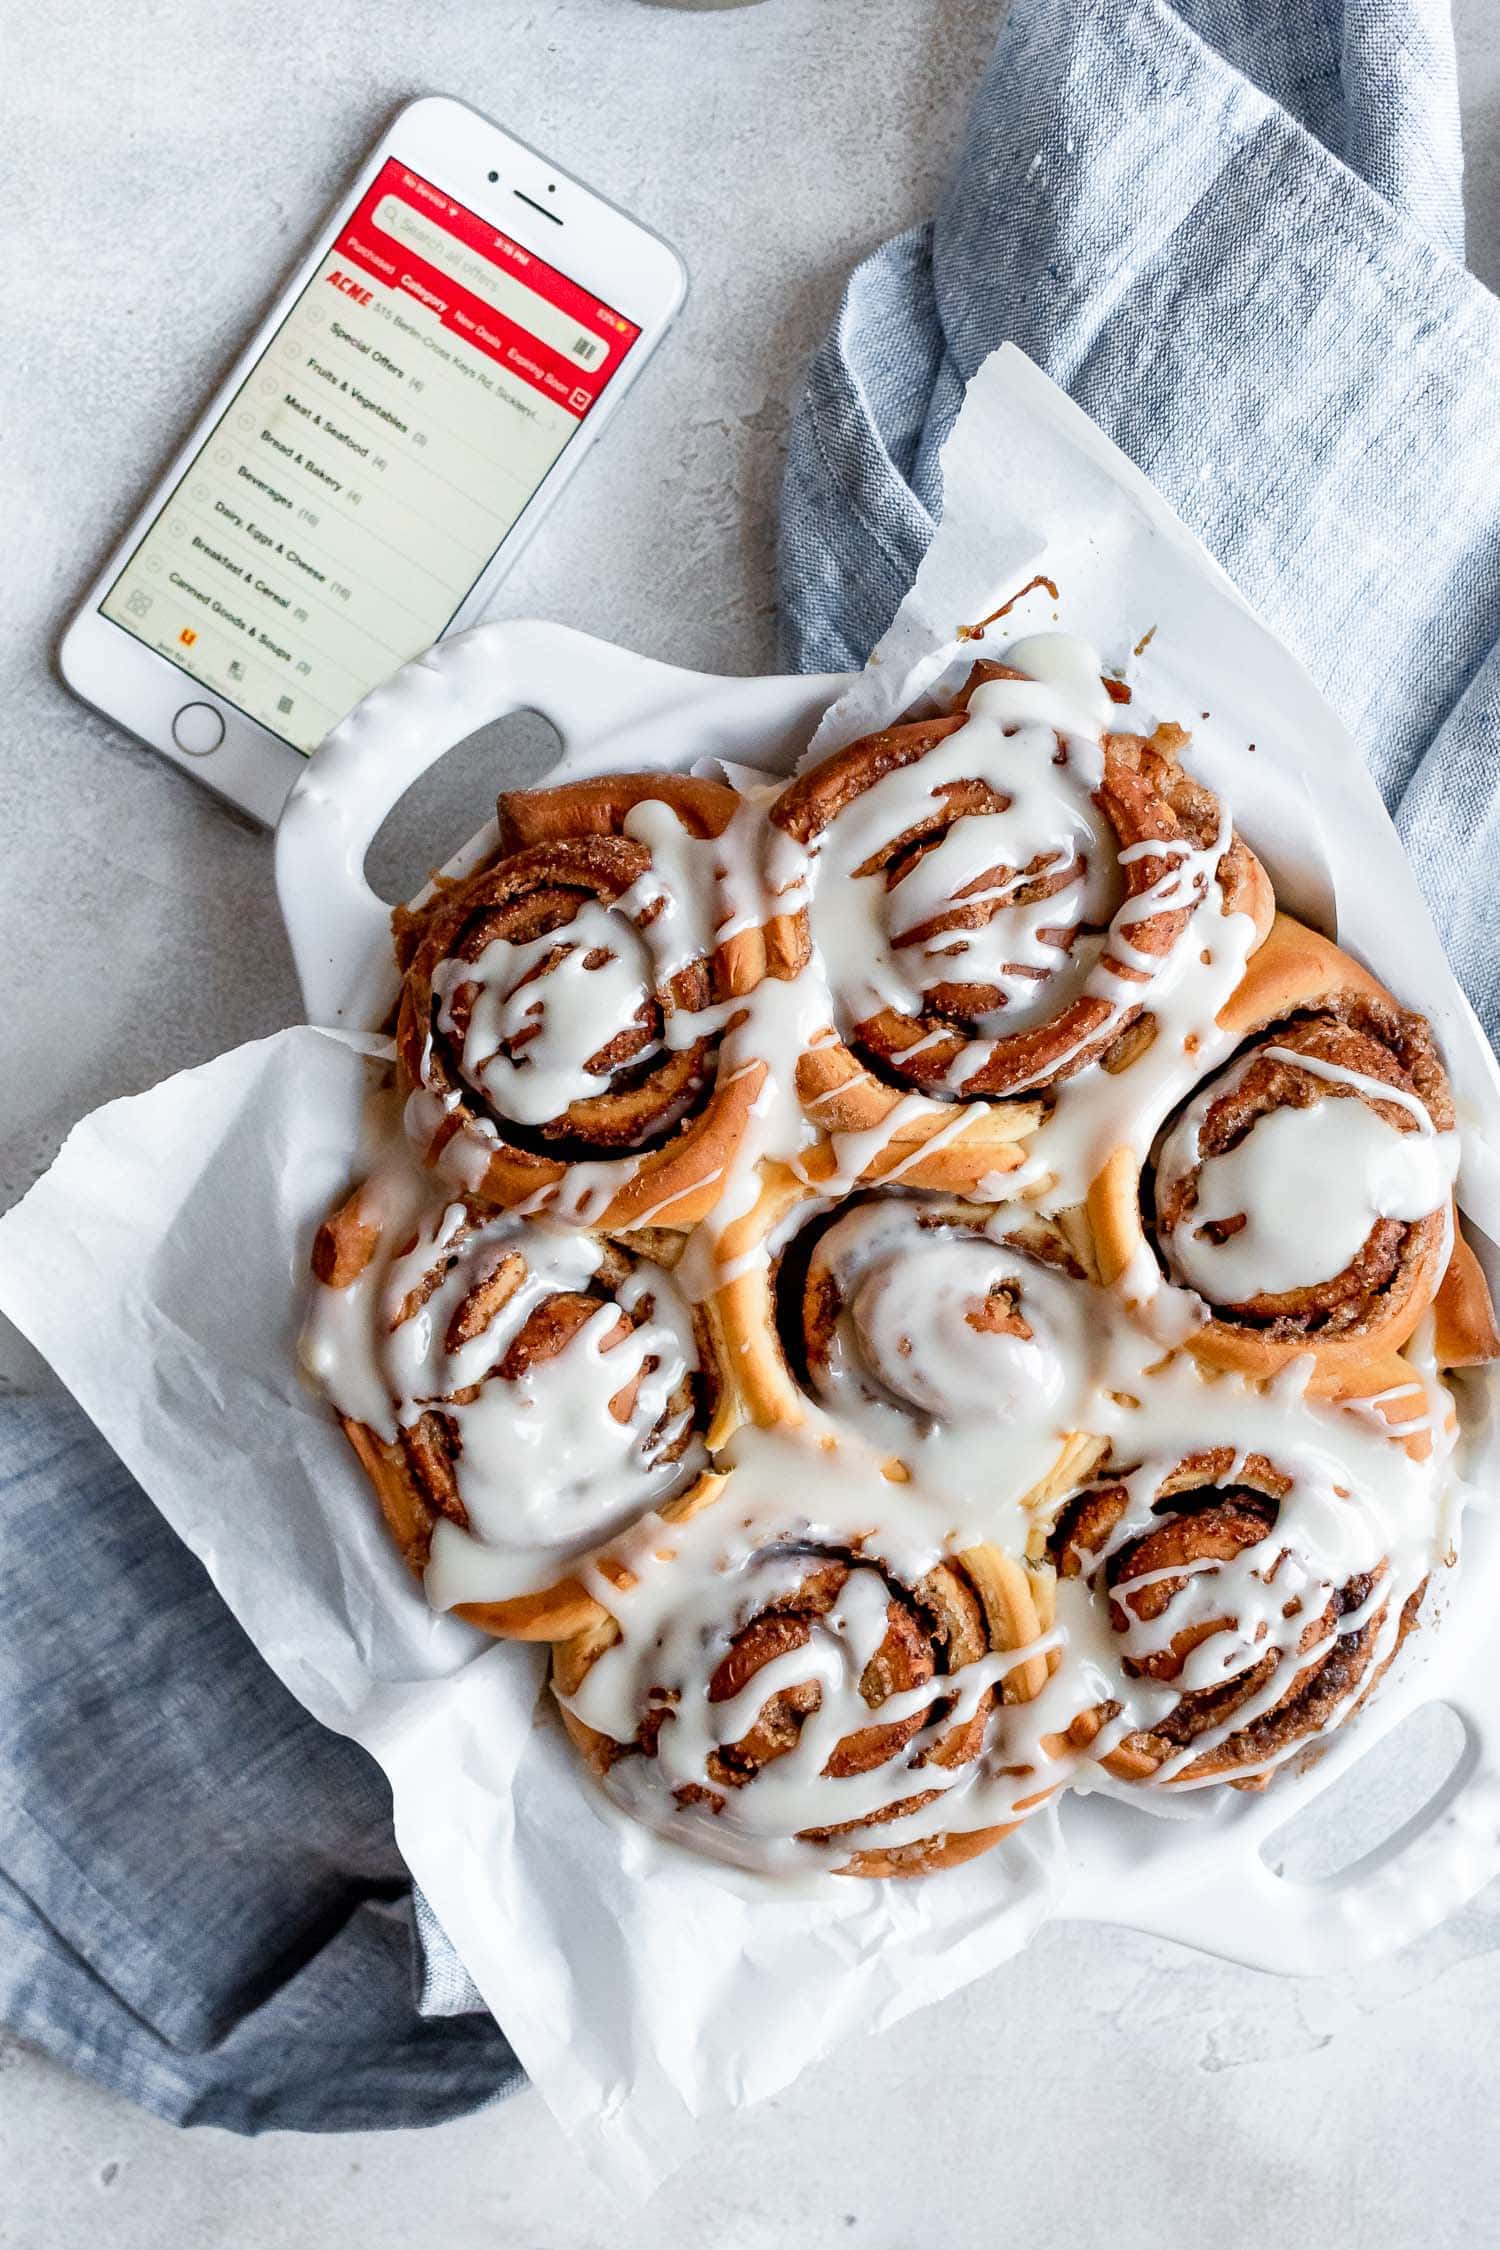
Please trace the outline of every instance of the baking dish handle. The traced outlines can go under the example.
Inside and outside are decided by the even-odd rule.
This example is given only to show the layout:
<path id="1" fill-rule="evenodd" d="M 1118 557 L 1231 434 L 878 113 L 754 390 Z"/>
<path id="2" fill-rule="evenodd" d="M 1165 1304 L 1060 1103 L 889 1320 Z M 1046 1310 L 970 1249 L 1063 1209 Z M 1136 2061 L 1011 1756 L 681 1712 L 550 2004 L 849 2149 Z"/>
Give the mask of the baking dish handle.
<path id="1" fill-rule="evenodd" d="M 555 725 L 565 741 L 579 718 L 597 713 L 600 687 L 623 688 L 635 659 L 565 628 L 536 621 L 505 621 L 478 626 L 432 648 L 362 700 L 316 750 L 288 796 L 276 836 L 276 885 L 310 1022 L 363 1028 L 382 1019 L 395 985 L 389 962 L 389 906 L 372 889 L 363 872 L 368 849 L 389 813 L 419 776 L 480 727 L 517 710 L 535 709 Z"/>
<path id="2" fill-rule="evenodd" d="M 659 768 L 713 753 L 783 770 L 843 681 L 833 678 L 727 680 L 667 665 L 548 621 L 508 620 L 484 624 L 439 643 L 365 698 L 326 738 L 295 783 L 281 817 L 276 840 L 276 884 L 310 1022 L 370 1029 L 384 1020 L 396 992 L 389 942 L 389 909 L 364 878 L 365 855 L 389 812 L 421 774 L 479 728 L 517 710 L 536 710 L 557 728 L 570 771 L 606 770 L 610 763 Z M 491 827 L 467 847 L 471 859 L 494 835 Z"/>
<path id="3" fill-rule="evenodd" d="M 1177 1868 L 1161 1857 L 1133 1872 L 1103 1865 L 1078 1874 L 1060 1911 L 1064 1917 L 1108 1923 L 1171 1939 L 1243 1965 L 1292 1976 L 1346 1970 L 1412 1942 L 1465 1905 L 1500 1869 L 1500 1774 L 1485 1753 L 1483 1726 L 1473 1710 L 1445 1696 L 1465 1727 L 1465 1744 L 1454 1767 L 1418 1813 L 1345 1870 L 1315 1881 L 1296 1881 L 1277 1872 L 1263 1856 L 1259 1841 L 1285 1822 L 1265 1822 L 1258 1837 L 1227 1833 L 1222 1852 L 1184 1855 L 1193 1864 Z"/>

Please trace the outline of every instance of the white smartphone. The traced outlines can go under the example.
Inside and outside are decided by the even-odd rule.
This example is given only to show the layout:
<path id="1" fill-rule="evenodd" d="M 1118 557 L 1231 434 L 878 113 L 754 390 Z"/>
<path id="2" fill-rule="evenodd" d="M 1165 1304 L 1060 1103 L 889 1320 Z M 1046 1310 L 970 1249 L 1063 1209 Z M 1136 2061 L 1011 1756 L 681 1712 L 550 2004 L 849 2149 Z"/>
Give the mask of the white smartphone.
<path id="1" fill-rule="evenodd" d="M 70 687 L 246 812 L 273 823 L 305 756 L 370 689 L 442 635 L 472 622 L 665 333 L 686 292 L 683 262 L 661 238 L 462 102 L 428 96 L 398 116 L 97 579 L 61 642 L 59 664 Z"/>

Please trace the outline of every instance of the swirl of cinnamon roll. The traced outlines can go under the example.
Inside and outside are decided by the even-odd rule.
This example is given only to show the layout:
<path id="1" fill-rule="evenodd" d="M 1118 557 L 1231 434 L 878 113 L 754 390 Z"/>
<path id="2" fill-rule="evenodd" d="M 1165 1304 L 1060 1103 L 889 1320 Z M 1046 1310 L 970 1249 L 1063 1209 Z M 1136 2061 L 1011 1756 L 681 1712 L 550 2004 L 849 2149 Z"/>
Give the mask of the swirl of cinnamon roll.
<path id="1" fill-rule="evenodd" d="M 754 985 L 764 958 L 759 932 L 735 925 L 727 834 L 742 802 L 726 784 L 673 775 L 637 774 L 502 795 L 497 850 L 474 872 L 393 918 L 403 982 L 396 1037 L 410 1132 L 425 1158 L 466 1190 L 500 1206 L 525 1205 L 610 1229 L 656 1223 L 687 1227 L 703 1216 L 743 1129 L 764 1068 L 721 1082 L 716 1067 L 726 1003 Z"/>
<path id="2" fill-rule="evenodd" d="M 1084 1308 L 1073 1287 L 1026 1251 L 1009 1247 L 990 1214 L 939 1199 L 886 1196 L 843 1207 L 810 1247 L 801 1289 L 802 1355 L 811 1389 L 825 1404 L 836 1406 L 855 1397 L 885 1403 L 920 1421 L 1016 1423 L 1028 1412 L 1056 1408 L 1066 1386 L 1068 1361 L 1081 1346 Z"/>
<path id="3" fill-rule="evenodd" d="M 1033 1506 L 1086 1474 L 1103 1446 L 1077 1427 L 1076 1416 L 1093 1368 L 1095 1315 L 1082 1267 L 1060 1228 L 1025 1218 L 1014 1206 L 996 1210 L 934 1195 L 874 1190 L 832 1209 L 803 1202 L 800 1226 L 761 1263 L 749 1262 L 715 1301 L 725 1357 L 747 1416 L 764 1427 L 797 1422 L 808 1399 L 818 1404 L 834 1432 L 854 1432 L 872 1447 L 889 1480 L 917 1476 L 960 1499 L 978 1492 Z"/>
<path id="4" fill-rule="evenodd" d="M 658 1525 L 629 1558 L 593 1573 L 601 1604 L 592 1624 L 554 1650 L 554 1686 L 568 1731 L 609 1795 L 631 1815 L 693 1849 L 760 1872 L 828 1871 L 872 1877 L 919 1875 L 972 1858 L 1011 1830 L 1055 1784 L 1006 1758 L 1007 1712 L 1045 1682 L 1042 1630 L 1028 1574 L 992 1547 L 898 1562 L 870 1535 L 843 1537 L 739 1507 L 735 1470 L 664 1510 L 671 1532 Z"/>
<path id="5" fill-rule="evenodd" d="M 1438 1354 L 1449 1366 L 1492 1356 L 1496 1341 L 1482 1276 L 1457 1232 L 1451 1192 L 1459 1147 L 1450 1090 L 1429 1026 L 1329 942 L 1282 915 L 1221 1020 L 1227 1030 L 1251 1033 L 1232 1063 L 1203 1085 L 1159 1140 L 1150 1185 L 1125 1151 L 1113 1159 L 1090 1201 L 1106 1278 L 1141 1269 L 1142 1219 L 1149 1225 L 1161 1271 L 1200 1321 L 1186 1341 L 1201 1360 L 1263 1377 L 1302 1352 L 1313 1354 L 1315 1388 L 1344 1392 L 1381 1377 L 1384 1362 L 1408 1342 L 1450 1273 Z"/>
<path id="6" fill-rule="evenodd" d="M 1059 1576 L 1058 1614 L 1095 1698 L 1068 1729 L 1070 1740 L 1121 1780 L 1186 1786 L 1224 1779 L 1249 1790 L 1264 1787 L 1277 1767 L 1348 1719 L 1372 1691 L 1414 1623 L 1426 1581 L 1425 1562 L 1395 1580 L 1377 1515 L 1324 1464 L 1303 1460 L 1291 1468 L 1223 1447 L 1189 1455 L 1164 1473 L 1159 1464 L 1098 1481 L 1064 1506 L 1050 1537 L 1050 1552 Z"/>
<path id="7" fill-rule="evenodd" d="M 797 1087 L 810 1116 L 830 1130 L 869 1131 L 906 1095 L 897 1124 L 909 1127 L 923 1101 L 994 1105 L 954 1131 L 902 1175 L 916 1184 L 971 1188 L 1040 1118 L 1035 1098 L 1095 1062 L 1121 1068 L 1152 1035 L 1151 992 L 1206 901 L 1267 927 L 1270 889 L 1254 857 L 1233 837 L 1216 798 L 1182 768 L 1183 730 L 1161 725 L 1149 738 L 1109 729 L 1110 700 L 1099 680 L 1037 680 L 1010 666 L 980 662 L 947 716 L 895 726 L 837 752 L 787 786 L 768 817 L 790 843 L 773 865 L 784 908 L 771 927 L 772 961 L 787 975 L 817 956 L 828 982 L 835 1024 L 798 1066 Z"/>
<path id="8" fill-rule="evenodd" d="M 320 1228 L 312 1257 L 315 1283 L 303 1338 L 303 1363 L 336 1409 L 407 1563 L 424 1578 L 430 1602 L 504 1637 L 547 1638 L 570 1631 L 589 1604 L 568 1563 L 689 1485 L 701 1470 L 714 1386 L 692 1314 L 663 1266 L 610 1240 L 432 1195 L 405 1167 L 372 1176 Z"/>

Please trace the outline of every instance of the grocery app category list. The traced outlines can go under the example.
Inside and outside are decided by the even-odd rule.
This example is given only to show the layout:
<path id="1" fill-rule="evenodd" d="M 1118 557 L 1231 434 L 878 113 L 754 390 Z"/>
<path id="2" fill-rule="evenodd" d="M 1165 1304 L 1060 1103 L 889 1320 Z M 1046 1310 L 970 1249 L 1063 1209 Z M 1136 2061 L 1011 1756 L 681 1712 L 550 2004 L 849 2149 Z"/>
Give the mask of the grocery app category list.
<path id="1" fill-rule="evenodd" d="M 403 169 L 388 165 L 103 603 L 105 614 L 299 747 L 309 750 L 371 688 L 439 635 L 634 339 L 636 329 Z"/>

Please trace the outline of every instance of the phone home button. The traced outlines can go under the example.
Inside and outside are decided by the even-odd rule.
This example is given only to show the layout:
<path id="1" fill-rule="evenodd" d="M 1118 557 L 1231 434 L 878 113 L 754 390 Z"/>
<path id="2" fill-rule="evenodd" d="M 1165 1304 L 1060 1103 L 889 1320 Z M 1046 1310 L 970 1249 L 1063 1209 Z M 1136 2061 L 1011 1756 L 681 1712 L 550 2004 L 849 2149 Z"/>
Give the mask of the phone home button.
<path id="1" fill-rule="evenodd" d="M 175 714 L 171 730 L 174 742 L 183 752 L 195 756 L 207 756 L 219 747 L 225 735 L 225 725 L 222 715 L 213 707 L 201 701 L 185 705 Z"/>

